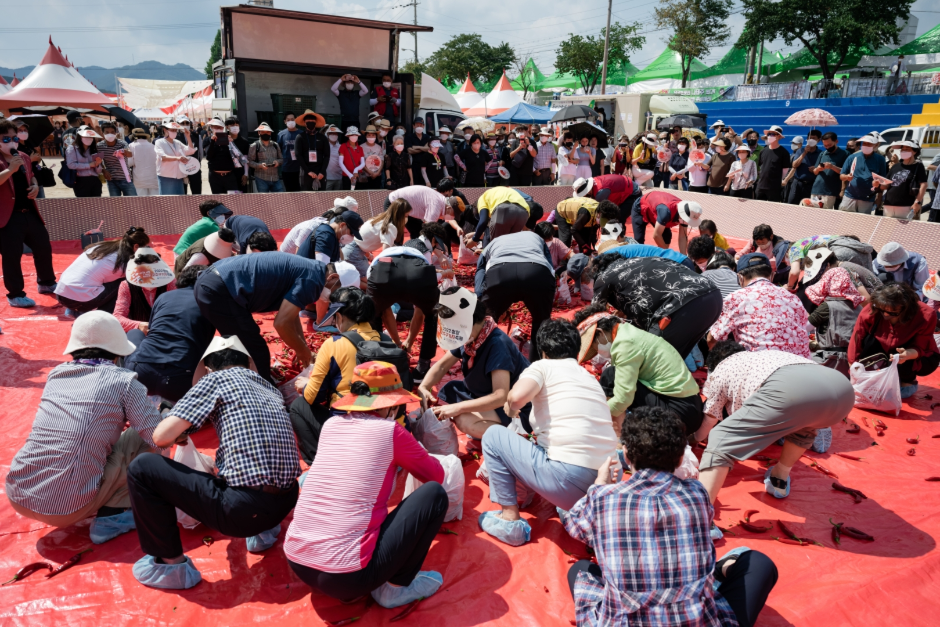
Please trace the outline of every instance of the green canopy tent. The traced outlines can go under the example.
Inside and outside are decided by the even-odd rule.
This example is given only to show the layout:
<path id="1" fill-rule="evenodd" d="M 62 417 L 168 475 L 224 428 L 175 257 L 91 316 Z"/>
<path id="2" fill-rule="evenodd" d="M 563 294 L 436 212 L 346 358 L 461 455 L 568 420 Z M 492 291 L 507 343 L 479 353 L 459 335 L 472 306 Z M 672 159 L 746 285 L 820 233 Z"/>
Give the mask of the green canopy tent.
<path id="1" fill-rule="evenodd" d="M 636 74 L 641 70 L 628 61 L 618 66 L 613 66 L 608 69 L 607 81 L 607 85 L 625 86 L 628 79 Z"/>
<path id="2" fill-rule="evenodd" d="M 628 78 L 627 84 L 632 86 L 640 83 L 644 83 L 655 80 L 660 81 L 667 80 L 682 81 L 682 73 L 681 55 L 667 47 L 656 59 L 645 68 Z M 698 59 L 692 58 L 689 80 L 697 73 L 705 71 L 709 68 Z M 658 86 L 650 85 L 651 89 Z"/>
<path id="3" fill-rule="evenodd" d="M 692 72 L 691 78 L 695 80 L 726 75 L 743 77 L 746 73 L 748 52 L 748 48 L 738 48 L 733 46 L 716 64 L 702 72 Z M 781 60 L 782 56 L 776 53 L 765 50 L 762 61 L 762 75 L 769 75 L 772 71 L 773 66 Z M 721 84 L 736 84 L 727 82 Z"/>
<path id="4" fill-rule="evenodd" d="M 940 64 L 940 24 L 912 41 L 890 52 L 880 55 L 866 54 L 858 64 L 864 67 L 874 67 L 888 69 L 895 64 L 899 55 L 905 55 L 905 63 L 909 71 L 916 71 L 930 69 Z"/>
<path id="5" fill-rule="evenodd" d="M 581 84 L 578 78 L 574 75 L 563 73 L 556 72 L 545 78 L 539 90 L 544 90 L 569 89 L 573 90 L 581 88 Z"/>
<path id="6" fill-rule="evenodd" d="M 519 77 L 509 82 L 515 91 L 525 91 L 534 92 L 540 90 L 546 79 L 544 75 L 535 64 L 533 59 L 530 56 L 523 69 L 523 73 L 526 77 L 526 86 L 521 85 Z"/>
<path id="7" fill-rule="evenodd" d="M 778 74 L 797 71 L 808 71 L 817 72 L 821 70 L 821 66 L 815 56 L 807 49 L 803 48 L 797 52 L 789 55 L 771 68 L 770 74 Z M 856 67 L 864 56 L 874 54 L 868 45 L 852 46 L 839 68 L 839 72 Z M 827 58 L 831 70 L 839 60 L 837 53 L 830 53 Z"/>

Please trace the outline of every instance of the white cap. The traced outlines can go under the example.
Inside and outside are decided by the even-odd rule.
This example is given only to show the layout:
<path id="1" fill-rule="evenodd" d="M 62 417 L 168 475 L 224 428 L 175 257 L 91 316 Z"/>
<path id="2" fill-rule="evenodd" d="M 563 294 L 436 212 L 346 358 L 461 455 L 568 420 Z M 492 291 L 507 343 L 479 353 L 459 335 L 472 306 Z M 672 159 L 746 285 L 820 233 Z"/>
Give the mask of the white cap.
<path id="1" fill-rule="evenodd" d="M 181 115 L 177 117 L 176 122 L 179 124 L 187 123 L 191 123 L 191 122 L 185 115 Z"/>
<path id="2" fill-rule="evenodd" d="M 739 145 L 737 145 L 733 148 L 733 152 L 746 151 L 749 153 L 752 152 L 750 148 L 747 143 L 743 143 Z"/>
<path id="3" fill-rule="evenodd" d="M 193 379 L 193 386 L 204 376 L 208 373 L 204 361 L 207 356 L 213 353 L 228 349 L 232 349 L 242 353 L 249 357 L 249 366 L 251 370 L 257 372 L 256 365 L 244 345 L 236 335 L 228 337 L 215 336 L 204 353 L 194 372 Z"/>
<path id="4" fill-rule="evenodd" d="M 141 288 L 157 288 L 167 285 L 173 281 L 175 277 L 172 270 L 154 249 L 147 247 L 141 247 L 135 252 L 133 257 L 128 261 L 125 274 L 127 282 Z M 158 261 L 151 263 L 137 263 L 135 259 L 148 255 L 157 256 Z"/>
<path id="5" fill-rule="evenodd" d="M 334 263 L 335 268 L 339 277 L 340 283 L 342 287 L 356 287 L 360 286 L 360 275 L 355 266 L 348 262 L 344 261 L 339 261 Z"/>
<path id="6" fill-rule="evenodd" d="M 648 145 L 653 147 L 657 146 L 657 144 L 655 135 L 651 135 L 653 136 L 646 136 L 642 138 L 642 142 Z"/>
<path id="7" fill-rule="evenodd" d="M 216 127 L 223 128 L 226 126 L 225 125 L 221 120 L 217 118 L 213 118 L 206 124 L 211 127 Z"/>
<path id="8" fill-rule="evenodd" d="M 698 228 L 702 221 L 702 208 L 699 203 L 692 201 L 682 201 L 677 206 L 677 213 L 680 220 L 692 228 Z"/>
<path id="9" fill-rule="evenodd" d="M 801 145 L 803 144 L 803 137 L 801 136 L 794 136 L 794 137 L 791 141 L 791 143 Z"/>
<path id="10" fill-rule="evenodd" d="M 439 130 L 439 134 L 442 133 L 447 133 L 451 134 L 452 132 L 450 128 L 446 126 L 442 126 Z"/>
<path id="11" fill-rule="evenodd" d="M 436 140 L 432 140 L 429 145 L 433 148 L 441 148 L 441 144 L 440 141 Z"/>
<path id="12" fill-rule="evenodd" d="M 62 354 L 70 354 L 81 349 L 92 348 L 98 348 L 119 356 L 127 356 L 136 350 L 135 345 L 128 341 L 120 322 L 111 314 L 100 310 L 95 310 L 82 315 L 73 323 L 68 344 Z"/>
<path id="13" fill-rule="evenodd" d="M 865 135 L 857 140 L 856 139 L 857 143 L 868 143 L 877 145 L 882 142 L 878 139 L 872 135 Z"/>
<path id="14" fill-rule="evenodd" d="M 218 259 L 224 259 L 234 255 L 233 243 L 226 242 L 220 238 L 218 232 L 214 232 L 205 238 L 203 245 L 206 251 Z"/>

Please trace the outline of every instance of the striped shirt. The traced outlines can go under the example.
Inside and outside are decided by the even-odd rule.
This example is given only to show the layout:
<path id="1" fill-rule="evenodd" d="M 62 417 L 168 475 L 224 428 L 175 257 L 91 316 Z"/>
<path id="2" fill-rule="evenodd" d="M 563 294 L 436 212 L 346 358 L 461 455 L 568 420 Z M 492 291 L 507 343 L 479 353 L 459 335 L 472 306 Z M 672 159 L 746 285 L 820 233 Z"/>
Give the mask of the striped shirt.
<path id="1" fill-rule="evenodd" d="M 359 571 L 370 563 L 381 527 L 388 514 L 388 500 L 395 485 L 396 470 L 399 465 L 423 482 L 444 482 L 444 471 L 440 464 L 399 423 L 367 413 L 354 412 L 332 418 L 325 423 L 320 437 L 318 452 L 300 494 L 285 541 L 284 550 L 289 560 L 324 572 L 343 573 Z"/>
<path id="2" fill-rule="evenodd" d="M 127 150 L 127 145 L 122 139 L 116 139 L 114 146 L 108 146 L 107 142 L 103 140 L 97 143 L 97 153 L 103 159 L 104 167 L 111 175 L 114 180 L 126 181 L 122 167 L 118 158 L 114 153 L 119 150 Z M 133 182 L 132 170 L 128 167 L 128 174 Z M 125 166 L 126 164 L 126 156 L 125 158 Z"/>
<path id="3" fill-rule="evenodd" d="M 172 415 L 193 424 L 187 433 L 196 433 L 208 420 L 213 423 L 220 443 L 215 456 L 219 475 L 230 487 L 258 487 L 268 485 L 287 489 L 301 473 L 293 429 L 280 392 L 255 372 L 245 368 L 235 367 L 207 374 L 174 406 Z"/>
<path id="4" fill-rule="evenodd" d="M 31 511 L 48 516 L 67 515 L 80 510 L 95 498 L 101 482 L 108 456 L 124 430 L 125 420 L 153 448 L 152 433 L 162 418 L 147 398 L 146 388 L 138 381 L 135 373 L 108 362 L 97 365 L 89 363 L 67 362 L 57 366 L 49 373 L 36 416 L 26 442 L 13 459 L 6 481 L 6 494 L 11 501 Z"/>

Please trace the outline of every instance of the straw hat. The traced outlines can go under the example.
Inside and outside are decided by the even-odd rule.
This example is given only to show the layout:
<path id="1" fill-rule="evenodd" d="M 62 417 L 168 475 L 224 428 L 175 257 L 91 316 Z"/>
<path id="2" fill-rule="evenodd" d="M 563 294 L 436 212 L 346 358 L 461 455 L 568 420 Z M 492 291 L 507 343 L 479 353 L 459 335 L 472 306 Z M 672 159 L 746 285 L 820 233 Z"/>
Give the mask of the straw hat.
<path id="1" fill-rule="evenodd" d="M 126 280 L 132 285 L 143 288 L 158 288 L 170 284 L 175 278 L 172 270 L 153 248 L 141 247 L 136 252 L 133 258 L 128 261 L 126 269 Z M 148 255 L 157 256 L 158 261 L 151 263 L 137 263 L 136 259 Z"/>
<path id="2" fill-rule="evenodd" d="M 84 314 L 76 319 L 72 326 L 69 342 L 62 354 L 70 354 L 81 349 L 92 348 L 98 348 L 119 356 L 126 356 L 136 351 L 136 346 L 128 341 L 125 333 L 120 323 L 112 314 L 99 310 L 95 310 Z"/>
<path id="3" fill-rule="evenodd" d="M 365 128 L 363 132 L 366 134 L 373 133 L 373 134 L 377 134 L 378 132 L 377 128 L 371 124 L 370 124 L 365 127 Z"/>
<path id="4" fill-rule="evenodd" d="M 624 242 L 620 242 L 616 240 L 608 240 L 603 242 L 598 246 L 597 250 L 598 254 L 602 254 L 614 248 L 626 245 Z"/>
<path id="5" fill-rule="evenodd" d="M 316 126 L 319 127 L 324 126 L 326 123 L 324 117 L 310 109 L 307 109 L 300 117 L 295 120 L 300 124 L 305 125 L 308 118 L 316 121 Z"/>
<path id="6" fill-rule="evenodd" d="M 209 373 L 204 362 L 207 355 L 227 349 L 232 349 L 242 353 L 249 357 L 249 368 L 256 373 L 257 369 L 254 361 L 245 347 L 238 337 L 234 336 L 227 337 L 215 336 L 201 358 L 194 372 L 193 379 L 193 386 L 204 376 Z"/>
<path id="7" fill-rule="evenodd" d="M 593 343 L 597 328 L 597 322 L 612 315 L 605 311 L 594 314 L 580 323 L 578 329 L 581 339 L 581 345 L 578 356 L 578 363 L 582 363 L 587 360 L 587 355 Z"/>
<path id="8" fill-rule="evenodd" d="M 332 408 L 343 411 L 359 411 L 368 412 L 401 405 L 421 400 L 419 397 L 404 389 L 401 378 L 396 368 L 390 363 L 378 361 L 371 361 L 356 366 L 350 383 L 362 382 L 368 385 L 370 392 L 365 395 L 356 395 L 349 393 L 339 398 L 332 403 Z"/>

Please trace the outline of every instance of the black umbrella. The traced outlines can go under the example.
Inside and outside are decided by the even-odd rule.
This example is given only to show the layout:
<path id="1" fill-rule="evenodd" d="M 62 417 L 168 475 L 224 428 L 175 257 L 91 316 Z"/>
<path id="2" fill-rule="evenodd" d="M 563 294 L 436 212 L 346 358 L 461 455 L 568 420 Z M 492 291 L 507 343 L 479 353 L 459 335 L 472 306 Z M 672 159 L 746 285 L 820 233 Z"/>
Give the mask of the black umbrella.
<path id="1" fill-rule="evenodd" d="M 600 115 L 591 108 L 585 105 L 571 105 L 560 110 L 551 118 L 551 123 L 582 118 L 593 119 L 597 119 Z"/>
<path id="2" fill-rule="evenodd" d="M 117 106 L 112 106 L 106 105 L 102 107 L 107 110 L 109 115 L 121 122 L 130 126 L 132 130 L 138 128 L 148 130 L 150 127 L 140 120 L 131 112 Z"/>
<path id="3" fill-rule="evenodd" d="M 683 114 L 679 114 L 665 118 L 659 121 L 657 125 L 657 130 L 670 130 L 677 126 L 683 128 L 704 127 L 706 123 L 706 115 L 699 116 Z"/>
<path id="4" fill-rule="evenodd" d="M 15 119 L 23 122 L 29 128 L 29 141 L 31 145 L 38 148 L 47 137 L 53 133 L 53 125 L 45 114 L 35 114 L 33 115 L 27 115 L 15 116 Z"/>
<path id="5" fill-rule="evenodd" d="M 581 122 L 568 126 L 563 130 L 569 131 L 578 139 L 585 136 L 598 139 L 598 148 L 608 148 L 608 136 L 606 130 L 590 122 Z"/>

